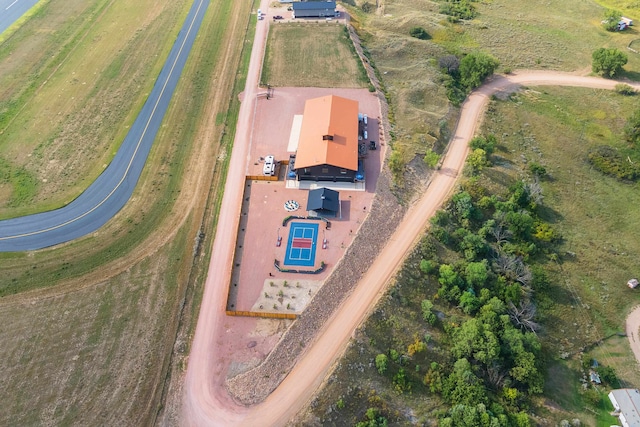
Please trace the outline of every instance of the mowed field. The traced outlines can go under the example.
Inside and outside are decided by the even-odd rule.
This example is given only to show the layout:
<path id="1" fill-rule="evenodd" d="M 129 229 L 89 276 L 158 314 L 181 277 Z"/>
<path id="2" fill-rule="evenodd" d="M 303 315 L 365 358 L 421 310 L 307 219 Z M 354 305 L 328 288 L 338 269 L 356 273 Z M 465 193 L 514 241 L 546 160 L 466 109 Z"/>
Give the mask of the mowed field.
<path id="1" fill-rule="evenodd" d="M 262 72 L 261 85 L 305 87 L 341 87 L 352 88 L 367 87 L 368 81 L 365 72 L 349 38 L 344 26 L 335 22 L 327 23 L 279 23 L 270 26 L 265 59 Z"/>
<path id="2" fill-rule="evenodd" d="M 205 248 L 210 247 L 220 192 L 226 169 L 226 153 L 233 138 L 237 97 L 246 75 L 238 67 L 246 67 L 252 34 L 247 34 L 251 4 L 244 2 L 213 1 L 209 6 L 203 25 L 133 198 L 113 220 L 93 235 L 52 249 L 26 253 L 0 254 L 0 312 L 4 322 L 0 335 L 0 398 L 2 402 L 0 425 L 150 425 L 176 403 L 166 398 L 170 392 L 168 371 L 174 366 L 173 380 L 181 375 L 191 330 L 208 258 Z M 117 95 L 128 99 L 122 104 L 124 123 L 113 123 L 123 133 L 155 79 L 155 71 L 162 64 L 191 2 L 137 3 L 125 12 L 127 2 L 105 1 L 95 23 L 119 22 L 108 14 L 117 10 L 139 24 L 133 32 L 140 45 L 132 41 L 128 53 L 152 65 L 132 88 L 128 79 L 109 81 Z M 20 98 L 31 90 L 31 79 L 11 89 L 25 112 L 35 106 L 30 97 Z M 84 72 L 82 57 L 89 52 L 78 49 L 71 49 L 64 64 L 77 63 L 76 73 Z M 111 92 L 95 87 L 85 102 L 110 103 Z M 48 32 L 55 34 L 78 32 L 77 22 L 62 21 Z M 119 39 L 118 26 L 101 33 L 99 39 Z M 30 27 L 25 24 L 9 40 L 31 40 L 21 33 Z M 110 158 L 115 147 L 109 146 L 106 153 L 95 152 L 96 158 Z M 151 50 L 142 40 L 156 37 L 157 49 Z M 133 60 L 116 49 L 111 59 Z M 40 131 L 47 133 L 54 124 L 43 120 Z M 135 74 L 135 63 L 121 66 Z M 153 12 L 156 17 L 147 23 L 143 17 Z M 46 13 L 54 13 L 45 7 L 43 22 L 49 22 Z M 57 77 L 54 66 L 48 81 Z M 81 154 L 70 153 L 81 163 Z M 100 122 L 100 115 L 92 117 L 93 122 Z M 13 50 L 23 46 L 14 41 Z M 74 86 L 83 87 L 84 78 Z"/>

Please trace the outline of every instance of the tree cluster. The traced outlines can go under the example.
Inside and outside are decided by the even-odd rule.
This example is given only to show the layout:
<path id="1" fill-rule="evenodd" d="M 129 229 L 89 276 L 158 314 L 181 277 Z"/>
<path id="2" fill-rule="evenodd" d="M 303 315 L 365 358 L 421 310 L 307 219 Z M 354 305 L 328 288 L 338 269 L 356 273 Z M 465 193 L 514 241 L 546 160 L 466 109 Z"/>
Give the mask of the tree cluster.
<path id="1" fill-rule="evenodd" d="M 560 238 L 556 231 L 537 214 L 543 198 L 537 178 L 543 173 L 537 169 L 532 182 L 518 181 L 503 196 L 489 195 L 472 176 L 454 196 L 444 211 L 438 212 L 432 220 L 431 235 L 461 256 L 457 261 L 444 263 L 428 260 L 420 263 L 420 271 L 436 278 L 440 287 L 436 296 L 438 301 L 445 301 L 457 307 L 464 315 L 460 318 L 452 317 L 442 322 L 450 350 L 450 359 L 441 363 L 433 362 L 422 381 L 432 392 L 440 394 L 452 407 L 440 418 L 440 426 L 528 426 L 530 422 L 526 412 L 530 396 L 541 393 L 543 388 L 543 367 L 540 355 L 541 346 L 536 333 L 539 329 L 534 293 L 548 287 L 548 278 L 541 268 L 529 265 L 533 260 L 545 255 L 555 256 L 554 245 Z M 494 136 L 473 139 L 471 149 L 492 153 L 497 143 Z M 430 300 L 422 308 L 423 319 L 430 319 L 433 306 Z"/>
<path id="2" fill-rule="evenodd" d="M 455 105 L 460 105 L 470 91 L 482 84 L 486 78 L 493 74 L 499 63 L 496 59 L 489 55 L 482 52 L 472 52 L 460 58 L 454 55 L 446 55 L 440 58 L 438 62 L 440 67 L 444 74 L 443 78 L 448 99 Z"/>

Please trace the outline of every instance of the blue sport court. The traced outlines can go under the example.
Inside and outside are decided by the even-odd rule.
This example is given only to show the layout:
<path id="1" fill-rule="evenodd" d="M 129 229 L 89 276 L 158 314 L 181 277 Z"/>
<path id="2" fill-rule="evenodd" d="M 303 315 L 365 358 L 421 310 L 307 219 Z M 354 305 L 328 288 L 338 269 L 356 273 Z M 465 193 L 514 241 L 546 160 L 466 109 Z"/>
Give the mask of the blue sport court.
<path id="1" fill-rule="evenodd" d="M 289 265 L 311 267 L 315 265 L 316 241 L 318 233 L 319 224 L 315 223 L 308 223 L 292 222 L 290 225 L 290 231 L 285 256 L 284 265 Z"/>

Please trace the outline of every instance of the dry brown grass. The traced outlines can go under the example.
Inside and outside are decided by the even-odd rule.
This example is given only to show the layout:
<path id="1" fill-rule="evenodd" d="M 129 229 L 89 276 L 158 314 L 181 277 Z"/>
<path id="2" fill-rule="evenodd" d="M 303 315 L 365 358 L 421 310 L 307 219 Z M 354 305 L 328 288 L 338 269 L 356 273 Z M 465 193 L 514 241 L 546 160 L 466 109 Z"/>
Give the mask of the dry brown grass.
<path id="1" fill-rule="evenodd" d="M 251 5 L 245 2 L 214 2 L 210 6 L 166 118 L 137 189 L 130 203 L 109 223 L 91 236 L 53 249 L 21 254 L 0 255 L 0 290 L 19 293 L 0 299 L 0 312 L 3 316 L 0 391 L 4 411 L 0 411 L 1 425 L 151 425 L 162 408 L 168 369 L 179 323 L 185 325 L 187 334 L 196 310 L 181 314 L 182 302 L 190 308 L 206 261 L 206 251 L 197 256 L 193 251 L 201 228 L 205 233 L 204 249 L 210 243 L 216 211 L 217 190 L 225 170 L 224 160 L 215 162 L 230 100 Z M 176 378 L 181 374 L 188 345 L 179 337 L 174 362 Z M 178 4 L 186 14 L 189 1 Z M 24 293 L 23 285 L 33 290 Z"/>
<path id="2" fill-rule="evenodd" d="M 0 85 L 2 89 L 0 106 L 3 116 L 0 121 L 0 157 L 10 164 L 11 170 L 25 169 L 32 183 L 25 197 L 16 197 L 24 183 L 0 180 L 0 188 L 12 195 L 0 201 L 0 217 L 14 216 L 58 207 L 76 197 L 95 179 L 112 157 L 127 131 L 161 67 L 176 26 L 183 16 L 185 2 L 157 2 L 145 0 L 131 4 L 106 0 L 60 2 L 51 0 L 39 13 L 0 47 Z"/>

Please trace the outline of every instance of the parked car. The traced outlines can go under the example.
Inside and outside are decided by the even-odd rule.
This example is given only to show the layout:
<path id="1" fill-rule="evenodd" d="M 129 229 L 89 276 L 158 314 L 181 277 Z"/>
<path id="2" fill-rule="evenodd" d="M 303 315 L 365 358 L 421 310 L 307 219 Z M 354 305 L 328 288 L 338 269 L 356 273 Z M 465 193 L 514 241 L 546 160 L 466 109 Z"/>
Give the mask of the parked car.
<path id="1" fill-rule="evenodd" d="M 271 176 L 275 175 L 275 160 L 273 155 L 269 155 L 265 157 L 265 162 L 263 167 L 263 171 L 264 175 Z"/>
<path id="2" fill-rule="evenodd" d="M 368 134 L 367 130 L 364 130 L 363 135 L 364 140 L 367 140 L 368 138 Z"/>
<path id="3" fill-rule="evenodd" d="M 280 20 L 284 19 L 284 17 L 280 15 L 276 15 L 272 18 L 275 20 Z"/>
<path id="4" fill-rule="evenodd" d="M 364 114 L 363 116 L 363 120 L 365 127 L 368 123 L 368 118 L 367 114 Z"/>

